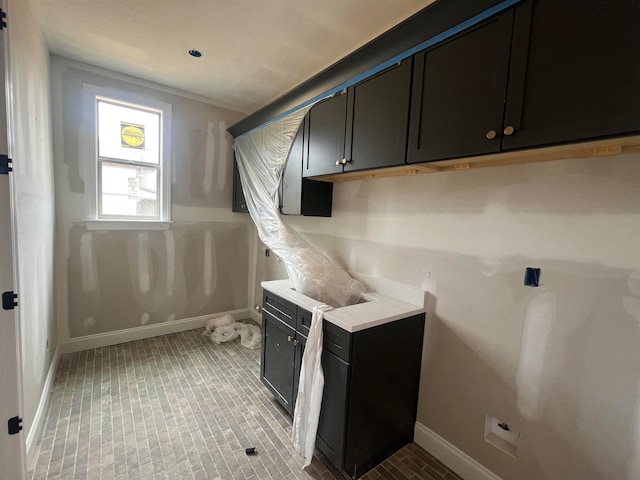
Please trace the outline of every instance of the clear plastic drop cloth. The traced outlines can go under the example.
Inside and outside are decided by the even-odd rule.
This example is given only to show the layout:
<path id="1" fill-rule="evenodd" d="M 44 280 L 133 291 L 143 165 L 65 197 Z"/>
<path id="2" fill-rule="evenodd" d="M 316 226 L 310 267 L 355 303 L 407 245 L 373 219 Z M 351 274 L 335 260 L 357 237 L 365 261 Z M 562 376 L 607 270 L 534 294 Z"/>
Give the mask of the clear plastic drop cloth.
<path id="1" fill-rule="evenodd" d="M 265 126 L 249 132 L 235 139 L 234 149 L 247 206 L 262 242 L 283 260 L 288 274 L 296 290 L 309 297 L 334 307 L 356 304 L 366 287 L 332 262 L 321 252 L 310 244 L 295 231 L 283 222 L 279 212 L 278 197 L 278 189 L 294 137 L 309 107 L 307 107 Z"/>
<path id="2" fill-rule="evenodd" d="M 321 360 L 323 345 L 323 313 L 333 308 L 325 304 L 319 304 L 313 308 L 311 325 L 303 356 L 299 378 L 299 387 L 297 395 L 292 428 L 292 442 L 295 450 L 305 458 L 303 468 L 310 465 L 313 455 L 319 420 L 324 384 L 324 376 L 321 364 Z"/>
<path id="3" fill-rule="evenodd" d="M 330 308 L 357 303 L 365 288 L 361 283 L 351 277 L 282 221 L 278 203 L 278 191 L 288 156 L 296 133 L 308 109 L 301 110 L 237 138 L 234 145 L 239 172 L 248 209 L 263 243 L 284 261 L 289 277 L 297 291 L 321 302 L 321 307 L 314 308 L 311 329 L 306 345 L 302 363 L 292 437 L 293 446 L 305 459 L 304 467 L 310 464 L 314 449 L 324 384 L 324 378 L 321 365 L 322 343 L 322 313 Z"/>

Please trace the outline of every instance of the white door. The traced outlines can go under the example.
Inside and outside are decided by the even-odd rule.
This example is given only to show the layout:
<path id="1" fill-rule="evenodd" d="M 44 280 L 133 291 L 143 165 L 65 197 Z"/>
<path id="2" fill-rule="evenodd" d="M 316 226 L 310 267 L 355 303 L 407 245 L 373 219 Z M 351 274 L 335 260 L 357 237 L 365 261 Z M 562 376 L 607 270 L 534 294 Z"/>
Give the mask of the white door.
<path id="1" fill-rule="evenodd" d="M 20 335 L 17 308 L 7 310 L 1 305 L 0 310 L 0 480 L 21 480 L 25 478 L 25 438 L 23 430 L 10 436 L 8 420 L 16 416 L 22 418 L 22 407 L 20 359 Z M 0 294 L 15 291 L 16 287 L 13 250 L 13 231 L 12 174 L 0 174 Z M 0 30 L 0 154 L 10 156 L 8 127 L 10 123 L 7 107 L 7 93 L 11 90 L 6 86 L 9 80 L 6 60 L 8 56 L 8 39 L 7 28 Z M 5 0 L 0 0 L 0 6 L 3 12 L 7 12 Z"/>

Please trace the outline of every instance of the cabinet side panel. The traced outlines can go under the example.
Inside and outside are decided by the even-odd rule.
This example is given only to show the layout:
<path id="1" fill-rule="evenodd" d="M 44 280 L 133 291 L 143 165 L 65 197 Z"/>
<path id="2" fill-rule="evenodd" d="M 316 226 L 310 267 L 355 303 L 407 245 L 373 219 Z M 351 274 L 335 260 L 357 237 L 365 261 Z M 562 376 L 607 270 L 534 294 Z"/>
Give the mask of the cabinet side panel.
<path id="1" fill-rule="evenodd" d="M 360 476 L 404 445 L 412 441 L 415 427 L 425 316 L 421 314 L 355 333 L 352 345 L 351 379 L 348 404 L 347 439 L 345 454 L 345 470 L 351 475 Z"/>

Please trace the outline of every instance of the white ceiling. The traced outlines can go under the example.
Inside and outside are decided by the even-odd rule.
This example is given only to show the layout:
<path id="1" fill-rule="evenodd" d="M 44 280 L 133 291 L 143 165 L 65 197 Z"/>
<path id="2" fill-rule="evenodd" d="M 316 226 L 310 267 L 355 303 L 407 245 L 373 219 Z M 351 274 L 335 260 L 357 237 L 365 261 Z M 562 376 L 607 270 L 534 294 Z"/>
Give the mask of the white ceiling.
<path id="1" fill-rule="evenodd" d="M 83 0 L 30 0 L 50 51 L 60 55 L 128 74 L 207 97 L 216 103 L 245 112 L 253 112 L 424 7 L 434 0 Z M 204 53 L 200 59 L 191 58 L 186 52 L 194 47 Z"/>

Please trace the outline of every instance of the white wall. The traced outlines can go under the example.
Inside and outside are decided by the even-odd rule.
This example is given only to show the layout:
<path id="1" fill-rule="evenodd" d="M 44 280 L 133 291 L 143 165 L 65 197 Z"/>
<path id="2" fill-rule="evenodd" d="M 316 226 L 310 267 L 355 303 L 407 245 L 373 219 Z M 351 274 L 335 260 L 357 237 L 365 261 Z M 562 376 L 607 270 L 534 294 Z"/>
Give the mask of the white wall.
<path id="1" fill-rule="evenodd" d="M 9 4 L 10 62 L 11 88 L 13 95 L 12 105 L 14 194 L 16 214 L 17 254 L 18 268 L 19 316 L 21 327 L 23 368 L 24 430 L 27 436 L 31 434 L 31 429 L 56 344 L 56 329 L 54 313 L 53 253 L 54 249 L 54 211 L 53 166 L 51 140 L 49 76 L 49 54 L 37 27 L 28 2 L 12 0 Z"/>
<path id="2" fill-rule="evenodd" d="M 640 154 L 615 157 L 574 160 L 334 184 L 333 218 L 288 217 L 288 222 L 347 269 L 370 274 L 426 289 L 432 293 L 423 359 L 418 420 L 506 480 L 577 479 L 640 479 L 640 186 Z M 498 417 L 523 432 L 518 457 L 514 460 L 483 441 L 484 413 Z M 541 267 L 543 287 L 537 289 L 522 286 L 526 266 Z M 262 276 L 268 277 L 268 268 L 262 267 Z"/>
<path id="3" fill-rule="evenodd" d="M 231 212 L 232 192 L 232 139 L 225 129 L 240 119 L 244 114 L 212 105 L 197 97 L 138 79 L 52 55 L 52 87 L 56 181 L 57 233 L 58 240 L 56 274 L 58 287 L 57 298 L 60 339 L 110 332 L 144 325 L 195 317 L 246 308 L 248 303 L 249 240 L 251 229 L 248 216 Z M 144 97 L 172 104 L 172 225 L 168 231 L 89 231 L 83 221 L 86 217 L 85 204 L 84 139 L 95 124 L 83 116 L 83 88 L 85 84 L 136 94 L 144 103 Z"/>

